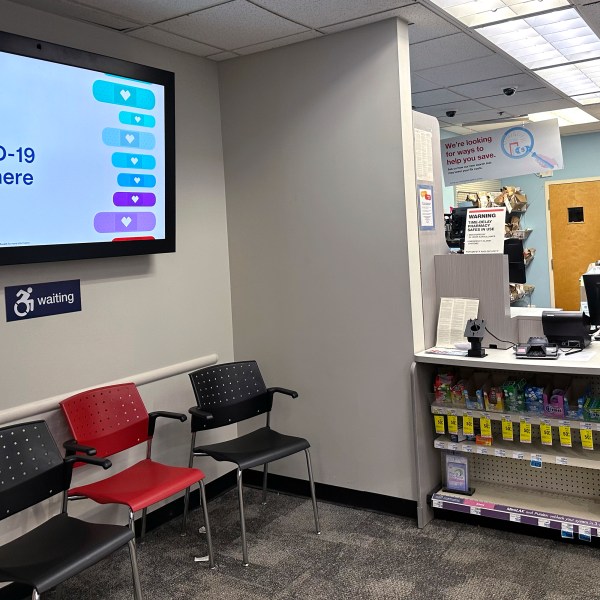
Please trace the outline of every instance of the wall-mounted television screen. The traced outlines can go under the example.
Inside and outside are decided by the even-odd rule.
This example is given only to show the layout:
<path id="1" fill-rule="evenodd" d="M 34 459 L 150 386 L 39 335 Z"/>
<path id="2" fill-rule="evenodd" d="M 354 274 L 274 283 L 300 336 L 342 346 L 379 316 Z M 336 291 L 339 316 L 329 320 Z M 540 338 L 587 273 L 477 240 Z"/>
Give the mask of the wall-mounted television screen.
<path id="1" fill-rule="evenodd" d="M 0 265 L 169 252 L 175 251 L 175 190 L 174 75 L 170 72 L 6 33 L 0 33 Z"/>

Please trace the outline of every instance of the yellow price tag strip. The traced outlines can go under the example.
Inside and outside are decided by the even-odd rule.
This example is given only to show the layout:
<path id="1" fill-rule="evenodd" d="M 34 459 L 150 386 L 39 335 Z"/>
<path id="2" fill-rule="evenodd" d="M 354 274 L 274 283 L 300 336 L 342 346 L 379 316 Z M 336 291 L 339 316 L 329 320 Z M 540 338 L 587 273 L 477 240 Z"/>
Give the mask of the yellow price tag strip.
<path id="1" fill-rule="evenodd" d="M 443 435 L 445 434 L 445 419 L 443 415 L 434 415 L 435 429 L 436 434 Z"/>
<path id="2" fill-rule="evenodd" d="M 541 421 L 540 426 L 540 431 L 541 441 L 543 445 L 552 446 L 553 441 L 552 440 L 552 428 L 550 424 L 544 421 Z"/>
<path id="3" fill-rule="evenodd" d="M 523 418 L 520 422 L 520 443 L 526 443 L 530 444 L 532 441 L 532 427 L 530 422 Z"/>
<path id="4" fill-rule="evenodd" d="M 572 447 L 572 443 L 571 430 L 570 424 L 561 421 L 559 427 L 559 434 L 560 442 L 561 446 L 566 447 Z"/>
<path id="5" fill-rule="evenodd" d="M 480 421 L 480 425 L 481 435 L 485 437 L 492 437 L 491 425 L 491 421 L 489 418 L 481 416 Z"/>
<path id="6" fill-rule="evenodd" d="M 580 436 L 583 449 L 589 450 L 593 450 L 594 448 L 593 440 L 593 436 L 591 428 L 583 427 L 580 430 Z"/>
<path id="7" fill-rule="evenodd" d="M 513 436 L 513 424 L 510 418 L 505 416 L 502 420 L 502 439 L 505 441 L 513 441 L 514 437 Z"/>
<path id="8" fill-rule="evenodd" d="M 458 417 L 455 415 L 451 415 L 449 414 L 447 418 L 448 426 L 448 430 L 450 434 L 457 434 L 458 432 Z"/>
<path id="9" fill-rule="evenodd" d="M 463 418 L 462 422 L 463 426 L 463 433 L 466 435 L 474 435 L 474 421 L 472 416 L 465 415 Z"/>

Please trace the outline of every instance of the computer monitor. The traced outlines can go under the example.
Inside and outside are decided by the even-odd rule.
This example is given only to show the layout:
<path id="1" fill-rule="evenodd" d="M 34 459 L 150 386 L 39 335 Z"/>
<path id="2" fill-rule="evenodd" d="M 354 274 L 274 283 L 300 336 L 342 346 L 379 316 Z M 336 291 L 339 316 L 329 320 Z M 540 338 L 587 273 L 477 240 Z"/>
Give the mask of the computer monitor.
<path id="1" fill-rule="evenodd" d="M 515 238 L 509 238 L 504 241 L 504 254 L 508 255 L 509 271 L 509 282 L 522 284 L 526 283 L 526 272 L 524 258 L 524 250 L 522 240 Z"/>
<path id="2" fill-rule="evenodd" d="M 592 274 L 584 274 L 583 278 L 587 299 L 588 311 L 591 323 L 596 326 L 600 326 L 600 273 L 594 273 Z"/>

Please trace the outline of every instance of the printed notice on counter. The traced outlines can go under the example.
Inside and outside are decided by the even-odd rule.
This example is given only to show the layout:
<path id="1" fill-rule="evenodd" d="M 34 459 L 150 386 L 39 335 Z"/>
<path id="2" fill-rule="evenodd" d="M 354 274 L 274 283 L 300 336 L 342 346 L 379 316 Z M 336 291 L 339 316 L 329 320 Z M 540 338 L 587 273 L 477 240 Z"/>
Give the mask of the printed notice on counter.
<path id="1" fill-rule="evenodd" d="M 467 211 L 467 216 L 465 232 L 465 237 L 464 254 L 502 254 L 504 250 L 505 222 L 506 207 L 494 207 L 496 208 L 476 209 L 471 209 Z"/>
<path id="2" fill-rule="evenodd" d="M 464 336 L 465 326 L 468 320 L 477 318 L 479 300 L 466 298 L 441 298 L 438 320 L 437 330 L 436 347 L 447 348 L 452 348 L 458 343 L 463 343 L 467 340 Z"/>

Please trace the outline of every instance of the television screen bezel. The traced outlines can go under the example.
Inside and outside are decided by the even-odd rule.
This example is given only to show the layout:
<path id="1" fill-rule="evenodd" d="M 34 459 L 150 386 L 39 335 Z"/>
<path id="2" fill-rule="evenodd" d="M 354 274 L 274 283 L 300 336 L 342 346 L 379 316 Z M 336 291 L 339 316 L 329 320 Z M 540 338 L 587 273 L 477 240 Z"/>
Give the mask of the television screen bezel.
<path id="1" fill-rule="evenodd" d="M 18 55 L 60 64 L 87 69 L 140 81 L 162 85 L 164 89 L 165 173 L 165 239 L 97 242 L 8 247 L 0 247 L 0 266 L 33 263 L 154 254 L 176 252 L 176 241 L 175 214 L 176 208 L 175 193 L 175 77 L 173 72 L 149 66 L 27 37 L 0 31 L 0 52 Z"/>

